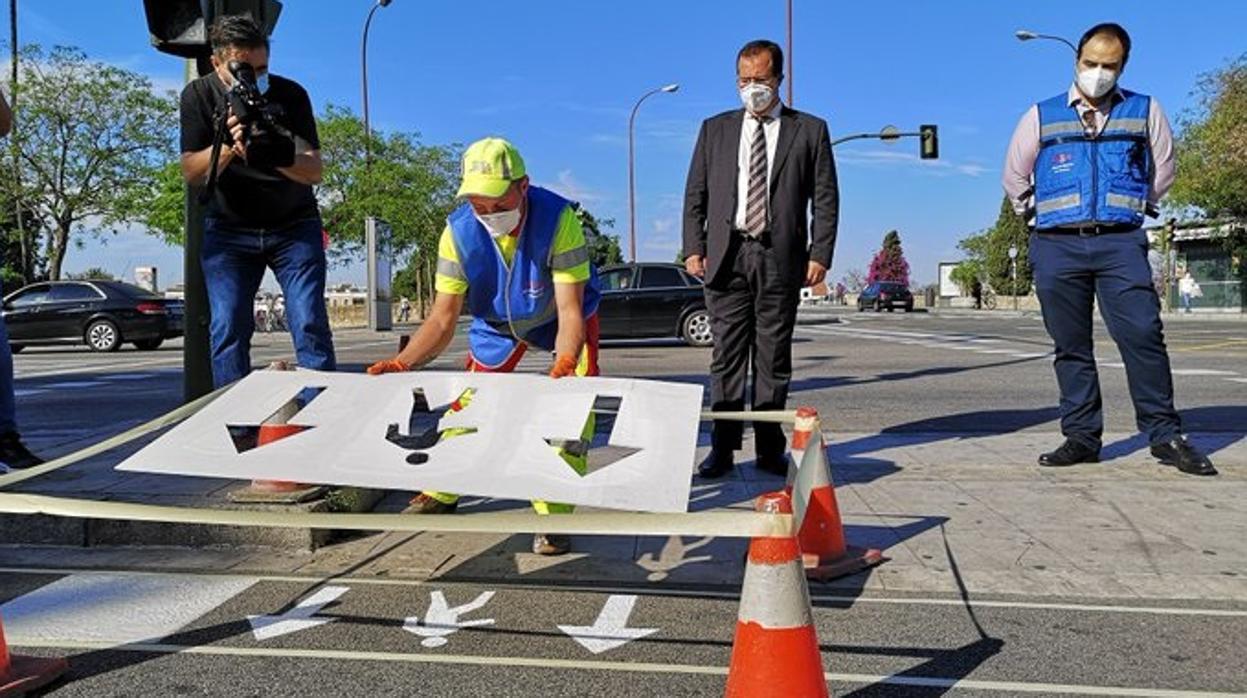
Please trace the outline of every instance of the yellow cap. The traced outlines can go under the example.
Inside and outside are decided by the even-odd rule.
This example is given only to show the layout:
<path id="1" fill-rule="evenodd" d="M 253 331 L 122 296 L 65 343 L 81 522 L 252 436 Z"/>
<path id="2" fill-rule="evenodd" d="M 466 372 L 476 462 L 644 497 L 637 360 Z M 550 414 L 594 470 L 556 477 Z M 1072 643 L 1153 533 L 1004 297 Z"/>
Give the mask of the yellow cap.
<path id="1" fill-rule="evenodd" d="M 471 195 L 495 198 L 505 195 L 512 183 L 523 178 L 526 174 L 524 162 L 517 149 L 505 139 L 491 137 L 479 140 L 468 147 L 462 159 L 462 182 L 458 192 L 459 197 Z"/>

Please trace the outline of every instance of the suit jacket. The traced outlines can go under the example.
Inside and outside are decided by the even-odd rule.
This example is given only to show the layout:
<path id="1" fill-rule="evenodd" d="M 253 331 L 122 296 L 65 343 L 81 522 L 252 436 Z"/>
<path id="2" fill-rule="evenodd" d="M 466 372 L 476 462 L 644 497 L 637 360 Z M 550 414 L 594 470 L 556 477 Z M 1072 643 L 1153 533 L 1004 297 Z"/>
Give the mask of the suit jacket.
<path id="1" fill-rule="evenodd" d="M 781 274 L 795 289 L 803 286 L 808 261 L 813 259 L 830 270 L 838 224 L 838 185 L 827 124 L 824 120 L 783 106 L 777 146 L 770 178 L 770 236 Z M 686 186 L 683 225 L 683 249 L 685 256 L 700 255 L 706 259 L 706 284 L 718 288 L 730 271 L 739 240 L 733 232 L 737 205 L 738 160 L 744 113 L 742 108 L 717 115 L 702 123 L 691 163 Z M 812 226 L 808 213 L 812 207 Z"/>

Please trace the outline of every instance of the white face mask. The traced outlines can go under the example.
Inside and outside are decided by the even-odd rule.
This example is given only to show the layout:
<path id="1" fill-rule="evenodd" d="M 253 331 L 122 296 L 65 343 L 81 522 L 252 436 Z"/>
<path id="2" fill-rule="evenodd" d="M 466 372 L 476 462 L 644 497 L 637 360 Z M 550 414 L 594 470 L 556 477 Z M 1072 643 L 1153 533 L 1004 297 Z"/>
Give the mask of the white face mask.
<path id="1" fill-rule="evenodd" d="M 517 228 L 521 219 L 521 210 L 517 209 L 489 214 L 474 214 L 479 222 L 487 229 L 492 237 L 499 238 L 509 234 Z"/>
<path id="2" fill-rule="evenodd" d="M 739 89 L 740 98 L 746 109 L 752 113 L 759 114 L 772 104 L 775 96 L 774 89 L 768 85 L 760 83 L 751 83 Z"/>
<path id="3" fill-rule="evenodd" d="M 1118 73 L 1101 67 L 1077 71 L 1077 80 L 1080 90 L 1089 97 L 1097 99 L 1107 94 L 1115 85 Z"/>

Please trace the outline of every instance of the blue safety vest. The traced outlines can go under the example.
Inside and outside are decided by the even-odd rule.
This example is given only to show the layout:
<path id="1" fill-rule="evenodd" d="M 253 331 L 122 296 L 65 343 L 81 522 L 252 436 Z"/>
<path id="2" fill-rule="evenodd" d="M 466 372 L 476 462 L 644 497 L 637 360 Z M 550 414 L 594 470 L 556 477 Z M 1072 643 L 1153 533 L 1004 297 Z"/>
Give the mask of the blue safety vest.
<path id="1" fill-rule="evenodd" d="M 1143 224 L 1151 185 L 1152 159 L 1148 135 L 1148 119 L 1151 101 L 1148 96 L 1121 90 L 1124 98 L 1113 107 L 1103 131 L 1097 136 L 1087 136 L 1077 109 L 1069 104 L 1068 93 L 1063 93 L 1038 104 L 1041 144 L 1034 170 L 1036 228 L 1043 229 L 1066 226 L 1114 225 L 1124 224 L 1138 226 Z"/>
<path id="2" fill-rule="evenodd" d="M 464 203 L 453 211 L 448 220 L 451 234 L 468 287 L 465 305 L 474 318 L 469 331 L 469 345 L 474 359 L 487 367 L 503 366 L 520 342 L 553 352 L 558 326 L 552 267 L 567 268 L 589 260 L 587 246 L 566 252 L 554 259 L 553 246 L 560 218 L 569 201 L 543 188 L 530 185 L 527 196 L 527 213 L 514 256 L 509 267 L 489 232 L 476 218 L 469 203 Z M 596 271 L 590 263 L 590 278 L 584 287 L 583 314 L 586 320 L 596 312 L 599 299 Z"/>

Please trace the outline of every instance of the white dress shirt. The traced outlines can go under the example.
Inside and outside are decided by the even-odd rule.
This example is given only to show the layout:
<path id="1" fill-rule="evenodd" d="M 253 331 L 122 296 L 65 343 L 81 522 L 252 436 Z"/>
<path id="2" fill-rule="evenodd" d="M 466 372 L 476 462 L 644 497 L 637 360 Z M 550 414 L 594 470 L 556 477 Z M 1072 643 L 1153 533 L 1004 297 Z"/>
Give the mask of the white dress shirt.
<path id="1" fill-rule="evenodd" d="M 743 120 L 738 152 L 737 202 L 734 227 L 739 230 L 745 230 L 748 198 L 751 147 L 757 129 L 761 124 L 752 114 L 746 111 Z M 775 105 L 765 116 L 769 118 L 764 127 L 767 155 L 768 211 L 769 213 L 769 185 L 773 169 L 780 126 L 781 102 L 777 100 Z"/>

